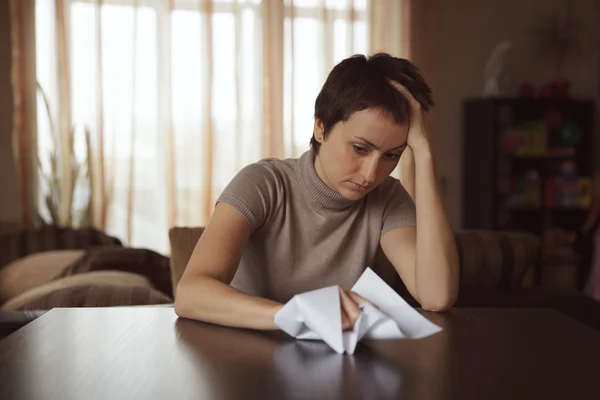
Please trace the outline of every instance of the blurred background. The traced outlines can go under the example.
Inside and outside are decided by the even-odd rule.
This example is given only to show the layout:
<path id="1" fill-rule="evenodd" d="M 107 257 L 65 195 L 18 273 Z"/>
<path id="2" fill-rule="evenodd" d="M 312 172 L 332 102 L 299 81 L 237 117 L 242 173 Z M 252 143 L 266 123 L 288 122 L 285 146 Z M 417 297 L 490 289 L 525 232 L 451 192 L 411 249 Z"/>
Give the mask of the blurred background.
<path id="1" fill-rule="evenodd" d="M 433 88 L 436 106 L 429 115 L 441 185 L 454 230 L 530 231 L 542 240 L 543 267 L 532 279 L 541 284 L 581 289 L 590 278 L 599 203 L 599 147 L 597 118 L 600 89 L 600 0 L 203 0 L 0 0 L 0 225 L 2 230 L 40 226 L 93 227 L 119 238 L 127 245 L 169 254 L 169 227 L 205 225 L 220 192 L 241 167 L 265 157 L 296 157 L 308 149 L 312 130 L 314 101 L 331 68 L 348 55 L 383 51 L 414 61 Z"/>

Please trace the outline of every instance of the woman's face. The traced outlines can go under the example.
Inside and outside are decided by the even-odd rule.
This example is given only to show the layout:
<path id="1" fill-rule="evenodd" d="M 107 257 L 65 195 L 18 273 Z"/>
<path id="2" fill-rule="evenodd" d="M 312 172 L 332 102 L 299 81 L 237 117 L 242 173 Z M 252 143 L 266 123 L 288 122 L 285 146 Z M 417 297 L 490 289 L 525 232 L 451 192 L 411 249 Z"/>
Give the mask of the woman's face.
<path id="1" fill-rule="evenodd" d="M 376 109 L 368 109 L 353 113 L 348 121 L 337 123 L 328 134 L 326 139 L 323 138 L 323 123 L 316 119 L 314 128 L 315 138 L 321 143 L 318 155 L 315 158 L 315 168 L 318 175 L 327 186 L 341 194 L 344 198 L 358 200 L 380 184 L 394 170 L 405 147 L 409 128 L 408 123 L 399 126 L 388 116 Z"/>

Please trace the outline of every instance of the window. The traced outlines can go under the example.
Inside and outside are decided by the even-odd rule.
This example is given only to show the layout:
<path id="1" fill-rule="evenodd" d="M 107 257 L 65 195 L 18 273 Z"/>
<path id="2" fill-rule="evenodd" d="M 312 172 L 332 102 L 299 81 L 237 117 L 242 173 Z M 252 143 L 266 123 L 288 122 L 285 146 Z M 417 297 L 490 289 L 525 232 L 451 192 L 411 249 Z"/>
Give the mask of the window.
<path id="1" fill-rule="evenodd" d="M 59 155 L 65 151 L 53 137 L 51 126 L 58 126 L 59 114 L 67 109 L 76 137 L 73 153 L 79 161 L 87 158 L 83 130 L 89 129 L 96 159 L 93 172 L 97 179 L 101 168 L 106 182 L 106 193 L 112 193 L 106 229 L 132 245 L 168 251 L 167 229 L 172 225 L 204 225 L 207 221 L 207 212 L 229 181 L 243 166 L 269 155 L 263 153 L 263 63 L 265 52 L 263 36 L 264 10 L 260 0 L 217 0 L 210 2 L 199 0 L 173 0 L 169 9 L 167 0 L 131 0 L 104 0 L 101 6 L 90 0 L 65 0 L 68 5 L 64 21 L 69 54 L 67 71 L 60 67 L 56 12 L 53 0 L 36 0 L 36 35 L 37 79 L 49 102 L 51 119 L 47 114 L 42 95 L 38 96 L 38 147 L 42 171 L 51 172 L 50 152 L 53 148 Z M 312 132 L 314 101 L 331 67 L 350 54 L 368 52 L 367 0 L 293 0 L 283 0 L 283 53 L 274 55 L 282 58 L 283 127 L 282 138 L 285 156 L 298 156 L 307 149 Z M 88 192 L 80 190 L 78 202 L 85 204 Z M 69 91 L 70 103 L 61 102 L 65 88 Z M 208 169 L 207 156 L 213 161 Z M 207 121 L 213 129 L 210 136 Z M 210 10 L 202 9 L 208 2 Z"/>

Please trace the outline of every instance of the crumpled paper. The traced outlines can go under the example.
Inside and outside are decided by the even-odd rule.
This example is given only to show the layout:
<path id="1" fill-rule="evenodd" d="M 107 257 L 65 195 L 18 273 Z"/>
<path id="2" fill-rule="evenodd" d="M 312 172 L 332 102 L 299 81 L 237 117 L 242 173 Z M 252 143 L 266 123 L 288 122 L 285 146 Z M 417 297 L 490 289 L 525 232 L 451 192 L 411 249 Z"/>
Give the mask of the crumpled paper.
<path id="1" fill-rule="evenodd" d="M 275 322 L 278 327 L 292 337 L 303 340 L 322 340 L 338 353 L 353 354 L 360 339 L 419 339 L 439 332 L 443 329 L 428 320 L 405 301 L 372 270 L 368 267 L 351 290 L 378 306 L 379 310 L 370 304 L 360 304 L 361 314 L 350 331 L 342 331 L 342 314 L 338 286 L 331 286 L 303 293 L 295 296 L 279 310 L 275 317 Z"/>

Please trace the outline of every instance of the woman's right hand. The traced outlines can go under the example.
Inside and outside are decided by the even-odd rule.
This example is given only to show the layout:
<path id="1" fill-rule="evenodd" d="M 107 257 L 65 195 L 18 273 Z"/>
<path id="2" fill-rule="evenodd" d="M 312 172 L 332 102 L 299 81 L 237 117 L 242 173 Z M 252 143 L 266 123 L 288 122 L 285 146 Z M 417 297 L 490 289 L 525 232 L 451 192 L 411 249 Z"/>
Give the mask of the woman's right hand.
<path id="1" fill-rule="evenodd" d="M 356 321 L 359 317 L 361 312 L 359 305 L 367 303 L 377 308 L 377 306 L 361 296 L 352 291 L 337 287 L 339 288 L 342 319 L 342 330 L 352 330 Z"/>
<path id="2" fill-rule="evenodd" d="M 230 284 L 236 272 L 251 231 L 244 215 L 232 206 L 225 203 L 218 203 L 210 220 L 199 240 L 177 287 L 174 306 L 176 314 L 180 317 L 226 326 L 250 329 L 273 330 L 279 329 L 272 318 L 281 307 L 280 303 L 263 298 L 252 296 L 233 288 Z"/>

